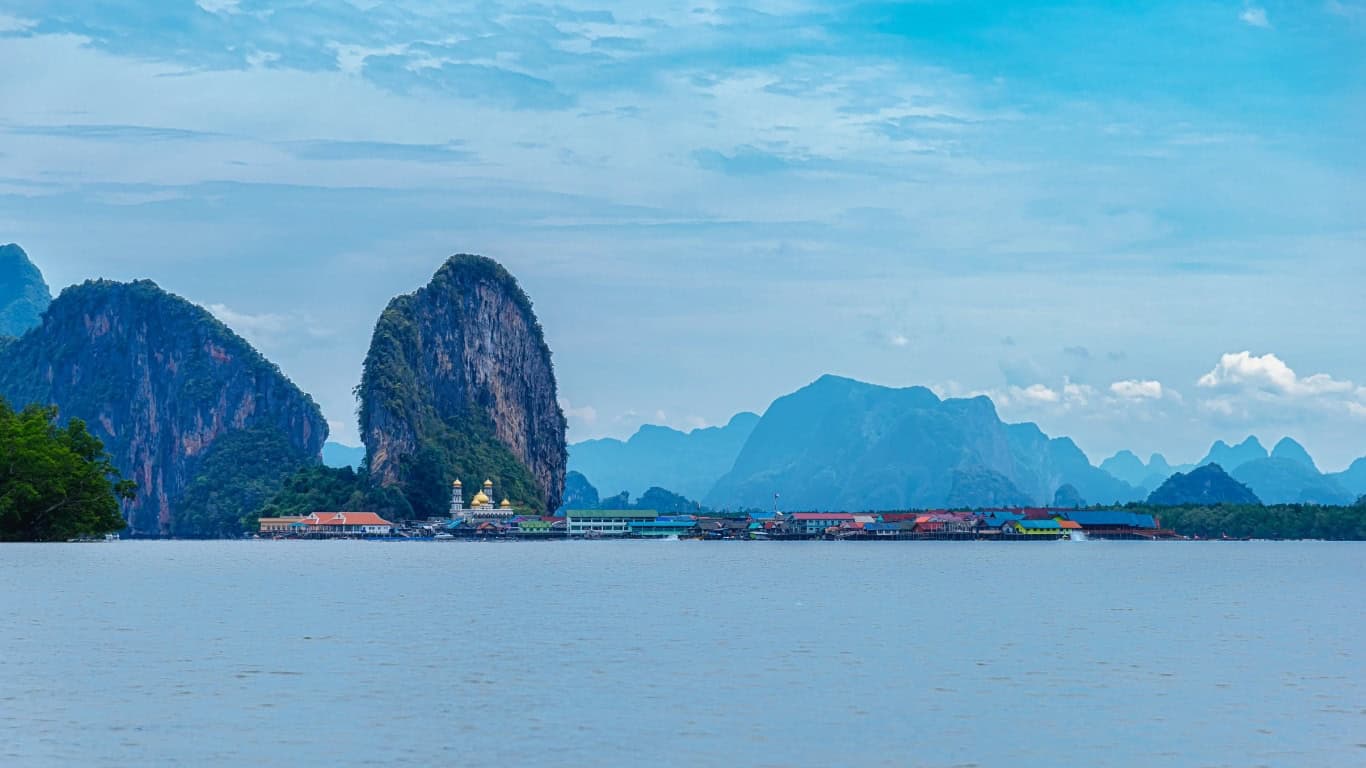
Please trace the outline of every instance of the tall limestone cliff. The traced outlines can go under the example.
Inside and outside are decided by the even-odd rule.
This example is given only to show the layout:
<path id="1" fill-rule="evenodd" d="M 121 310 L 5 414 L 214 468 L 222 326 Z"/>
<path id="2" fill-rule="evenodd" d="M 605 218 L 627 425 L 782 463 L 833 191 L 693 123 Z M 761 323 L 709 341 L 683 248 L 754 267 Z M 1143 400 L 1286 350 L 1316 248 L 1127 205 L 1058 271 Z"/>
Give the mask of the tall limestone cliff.
<path id="1" fill-rule="evenodd" d="M 398 485 L 419 517 L 445 514 L 449 484 L 458 477 L 467 483 L 493 479 L 497 500 L 507 497 L 515 504 L 551 511 L 559 506 L 565 483 L 566 466 L 565 419 L 559 405 L 551 356 L 528 298 L 505 268 L 483 256 L 459 255 L 449 258 L 425 288 L 392 300 L 377 323 L 359 389 L 361 433 L 367 452 L 371 477 L 384 486 Z"/>
<path id="2" fill-rule="evenodd" d="M 15 244 L 0 245 L 0 336 L 19 336 L 39 324 L 41 316 L 52 301 L 49 289 L 40 271 L 30 260 L 22 248 Z"/>
<path id="3" fill-rule="evenodd" d="M 219 488 L 222 475 L 246 472 L 240 460 L 226 456 L 260 457 L 270 446 L 271 466 L 283 472 L 292 464 L 315 462 L 328 431 L 317 405 L 250 345 L 201 308 L 146 281 L 123 283 L 99 280 L 68 288 L 52 303 L 40 325 L 0 350 L 0 395 L 19 407 L 32 402 L 57 405 L 62 418 L 81 418 L 104 444 L 122 475 L 138 483 L 137 496 L 123 509 L 132 533 L 140 535 L 218 535 L 241 532 L 235 517 L 240 499 L 233 493 L 227 520 L 208 520 L 204 508 L 181 509 L 182 496 L 197 482 Z M 202 477 L 204 468 L 217 466 L 215 478 Z M 260 484 L 260 476 L 245 479 Z"/>

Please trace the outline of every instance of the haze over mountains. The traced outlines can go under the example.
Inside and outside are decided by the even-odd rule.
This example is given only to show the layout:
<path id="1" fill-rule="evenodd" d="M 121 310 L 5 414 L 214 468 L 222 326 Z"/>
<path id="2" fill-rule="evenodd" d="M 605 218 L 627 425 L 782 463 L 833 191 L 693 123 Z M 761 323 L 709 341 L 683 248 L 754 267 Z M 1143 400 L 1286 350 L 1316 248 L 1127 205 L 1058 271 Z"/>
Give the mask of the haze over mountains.
<path id="1" fill-rule="evenodd" d="M 1251 494 L 1266 503 L 1349 503 L 1366 491 L 1366 458 L 1341 474 L 1323 475 L 1302 445 L 1285 437 L 1269 453 L 1255 436 L 1233 445 L 1217 440 L 1197 464 L 1172 465 L 1159 453 L 1145 462 L 1130 451 L 1121 451 L 1096 467 L 1069 438 L 1050 438 L 1035 425 L 1002 423 L 988 397 L 942 400 L 924 387 L 896 389 L 826 375 L 806 387 L 774 401 L 761 417 L 741 413 L 726 426 L 685 432 L 649 425 L 627 440 L 591 440 L 569 446 L 569 467 L 603 490 L 639 493 L 659 485 L 716 508 L 768 508 L 778 492 L 780 506 L 789 509 L 869 509 L 1050 504 L 1062 488 L 1070 504 L 1076 497 L 1093 504 L 1139 501 L 1174 479 L 1178 483 L 1159 497 L 1224 500 L 1245 503 Z M 1217 464 L 1218 473 L 1192 471 Z"/>
<path id="2" fill-rule="evenodd" d="M 590 478 L 600 491 L 612 493 L 624 491 L 638 496 L 652 486 L 666 488 L 693 499 L 701 499 L 711 490 L 719 477 L 729 471 L 760 419 L 757 414 L 743 412 L 736 415 L 724 426 L 695 429 L 687 433 L 664 426 L 645 425 L 626 441 L 609 438 L 584 441 L 570 446 L 569 462 L 571 467 Z"/>

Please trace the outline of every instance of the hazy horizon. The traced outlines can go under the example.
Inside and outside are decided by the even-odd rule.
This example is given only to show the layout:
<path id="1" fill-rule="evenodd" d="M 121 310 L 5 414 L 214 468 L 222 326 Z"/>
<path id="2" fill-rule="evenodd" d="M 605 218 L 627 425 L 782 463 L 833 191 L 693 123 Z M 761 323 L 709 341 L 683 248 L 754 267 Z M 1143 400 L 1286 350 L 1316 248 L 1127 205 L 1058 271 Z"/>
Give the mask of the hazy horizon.
<path id="1" fill-rule="evenodd" d="M 376 317 L 392 296 L 418 289 L 451 253 L 480 253 L 504 263 L 531 296 L 553 354 L 571 440 L 632 434 L 643 422 L 689 429 L 753 411 L 829 372 L 887 386 L 928 386 L 942 396 L 991 395 L 1004 419 L 1072 438 L 1096 463 L 1120 449 L 1195 462 L 1215 440 L 1296 438 L 1331 472 L 1366 454 L 1366 331 L 1360 308 L 1366 252 L 1366 158 L 1359 146 L 1366 105 L 1366 2 L 1319 2 L 995 3 L 639 3 L 624 11 L 578 2 L 533 7 L 498 2 L 459 12 L 426 2 L 323 1 L 299 6 L 223 0 L 150 5 L 16 0 L 0 12 L 0 241 L 21 244 L 56 290 L 88 278 L 148 279 L 212 310 L 320 402 L 337 442 L 357 444 L 353 390 Z"/>

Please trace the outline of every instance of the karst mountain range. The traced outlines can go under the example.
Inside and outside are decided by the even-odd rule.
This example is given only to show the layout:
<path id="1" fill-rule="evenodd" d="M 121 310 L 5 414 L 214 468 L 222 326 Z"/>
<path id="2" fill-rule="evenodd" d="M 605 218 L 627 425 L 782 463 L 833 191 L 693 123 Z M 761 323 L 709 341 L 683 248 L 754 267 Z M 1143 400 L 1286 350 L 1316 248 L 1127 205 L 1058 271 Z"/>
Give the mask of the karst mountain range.
<path id="1" fill-rule="evenodd" d="M 712 509 L 770 508 L 777 500 L 785 509 L 868 510 L 1130 502 L 1162 492 L 1179 501 L 1251 494 L 1264 503 L 1349 503 L 1366 492 L 1366 458 L 1340 473 L 1324 474 L 1300 444 L 1286 437 L 1268 450 L 1254 436 L 1234 446 L 1218 441 L 1196 465 L 1171 465 L 1160 453 L 1145 460 L 1125 450 L 1095 465 L 1068 437 L 1050 437 L 1032 423 L 1005 423 L 988 397 L 943 399 L 924 387 L 891 388 L 828 375 L 776 400 L 761 414 L 739 413 L 726 424 L 687 432 L 646 424 L 627 440 L 599 439 L 567 445 L 551 356 L 529 298 L 502 265 L 484 257 L 458 254 L 441 263 L 429 283 L 392 300 L 377 319 L 358 389 L 360 447 L 327 443 L 327 424 L 315 402 L 251 345 L 208 311 L 145 280 L 126 283 L 91 278 L 52 297 L 40 271 L 17 244 L 0 246 L 0 394 L 18 408 L 30 403 L 56 405 L 63 419 L 80 418 L 102 440 L 122 474 L 138 483 L 138 494 L 124 508 L 130 534 L 151 536 L 231 534 L 231 522 L 212 519 L 219 477 L 230 466 L 238 481 L 234 493 L 267 497 L 290 470 L 319 463 L 356 466 L 375 483 L 400 489 L 417 517 L 441 514 L 451 480 L 497 473 L 500 488 L 526 509 L 551 512 L 582 497 L 582 488 L 627 498 L 681 499 Z"/>

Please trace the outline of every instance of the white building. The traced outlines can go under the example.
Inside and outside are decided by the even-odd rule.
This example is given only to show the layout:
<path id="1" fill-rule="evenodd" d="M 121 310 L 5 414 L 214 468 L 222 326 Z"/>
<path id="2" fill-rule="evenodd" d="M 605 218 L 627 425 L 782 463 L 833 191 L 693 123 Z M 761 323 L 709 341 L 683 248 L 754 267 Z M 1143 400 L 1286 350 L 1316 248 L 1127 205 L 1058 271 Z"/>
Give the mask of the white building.
<path id="1" fill-rule="evenodd" d="M 630 523 L 635 522 L 653 521 L 659 516 L 655 510 L 566 510 L 567 532 L 570 537 L 579 536 L 623 536 L 630 532 Z"/>

